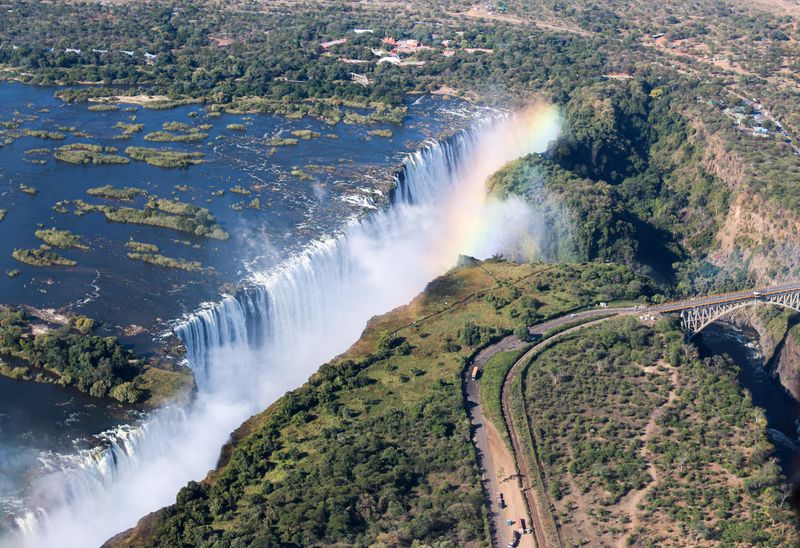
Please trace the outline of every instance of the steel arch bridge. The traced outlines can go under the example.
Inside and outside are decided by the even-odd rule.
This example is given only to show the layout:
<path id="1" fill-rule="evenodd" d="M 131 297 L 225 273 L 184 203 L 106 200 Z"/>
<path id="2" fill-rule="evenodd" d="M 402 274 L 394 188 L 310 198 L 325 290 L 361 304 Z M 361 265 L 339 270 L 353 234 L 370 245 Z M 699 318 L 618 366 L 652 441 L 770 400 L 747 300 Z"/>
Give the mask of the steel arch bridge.
<path id="1" fill-rule="evenodd" d="M 700 332 L 709 325 L 735 310 L 743 307 L 755 305 L 767 305 L 780 306 L 800 312 L 800 286 L 795 287 L 771 289 L 760 291 L 741 292 L 675 303 L 654 308 L 661 313 L 680 312 L 681 322 L 683 328 L 691 337 Z"/>

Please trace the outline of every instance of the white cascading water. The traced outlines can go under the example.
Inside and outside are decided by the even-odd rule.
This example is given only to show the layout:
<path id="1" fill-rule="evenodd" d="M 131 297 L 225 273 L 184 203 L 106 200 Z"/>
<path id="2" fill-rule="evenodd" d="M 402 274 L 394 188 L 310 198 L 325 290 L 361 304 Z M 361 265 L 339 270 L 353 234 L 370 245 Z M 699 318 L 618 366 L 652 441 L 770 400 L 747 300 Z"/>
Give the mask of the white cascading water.
<path id="1" fill-rule="evenodd" d="M 539 107 L 515 115 L 483 122 L 442 142 L 434 142 L 406 159 L 391 206 L 364 219 L 350 222 L 340 236 L 315 243 L 271 272 L 254 276 L 248 289 L 198 311 L 175 329 L 185 344 L 198 387 L 196 399 L 185 412 L 165 408 L 135 427 L 126 427 L 109 434 L 107 448 L 56 458 L 52 474 L 38 482 L 35 499 L 40 507 L 17 520 L 21 532 L 1 541 L 0 545 L 63 548 L 95 546 L 135 524 L 143 515 L 174 502 L 177 491 L 189 481 L 201 479 L 213 467 L 228 436 L 243 421 L 307 379 L 319 365 L 346 350 L 358 338 L 368 319 L 407 302 L 422 290 L 429 281 L 453 266 L 461 252 L 482 258 L 520 244 L 520 238 L 531 239 L 532 211 L 512 202 L 507 206 L 486 201 L 485 180 L 505 163 L 529 153 L 544 151 L 559 131 L 559 115 L 553 107 Z"/>

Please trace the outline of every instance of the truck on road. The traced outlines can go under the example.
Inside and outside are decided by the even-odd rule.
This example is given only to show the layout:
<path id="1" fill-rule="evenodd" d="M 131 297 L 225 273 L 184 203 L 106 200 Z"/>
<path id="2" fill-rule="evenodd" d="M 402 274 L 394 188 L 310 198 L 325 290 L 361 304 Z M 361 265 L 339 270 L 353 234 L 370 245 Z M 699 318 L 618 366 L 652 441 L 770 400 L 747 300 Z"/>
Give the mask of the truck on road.
<path id="1" fill-rule="evenodd" d="M 471 374 L 471 378 L 473 381 L 477 380 L 478 377 L 480 373 L 480 369 L 476 366 L 475 365 L 472 369 Z"/>

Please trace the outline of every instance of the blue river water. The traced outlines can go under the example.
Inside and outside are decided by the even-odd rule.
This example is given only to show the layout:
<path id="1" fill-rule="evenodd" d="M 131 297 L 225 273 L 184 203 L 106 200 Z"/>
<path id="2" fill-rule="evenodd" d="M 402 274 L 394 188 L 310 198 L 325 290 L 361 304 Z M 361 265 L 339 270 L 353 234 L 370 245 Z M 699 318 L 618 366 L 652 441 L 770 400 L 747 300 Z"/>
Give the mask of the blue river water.
<path id="1" fill-rule="evenodd" d="M 221 286 L 239 281 L 250 270 L 262 271 L 296 251 L 304 243 L 341 228 L 347 220 L 379 202 L 405 152 L 418 148 L 426 138 L 439 135 L 469 119 L 468 110 L 458 103 L 425 96 L 413 102 L 405 124 L 353 125 L 329 125 L 315 119 L 290 120 L 270 115 L 227 115 L 212 117 L 198 104 L 160 111 L 128 106 L 112 112 L 91 111 L 88 104 L 67 104 L 54 97 L 54 90 L 0 82 L 0 123 L 15 121 L 21 126 L 5 136 L 29 130 L 60 131 L 68 136 L 62 141 L 19 135 L 12 144 L 0 147 L 0 208 L 8 211 L 0 226 L 0 302 L 79 311 L 117 326 L 138 325 L 156 331 L 160 320 L 168 320 L 194 310 L 200 302 L 215 299 Z M 90 203 L 142 207 L 146 196 L 127 204 L 87 196 L 86 189 L 107 185 L 143 188 L 152 196 L 176 199 L 209 209 L 232 238 L 222 242 L 162 228 L 107 222 L 101 212 L 76 216 L 70 206 L 65 213 L 52 210 L 57 201 L 82 199 Z M 117 147 L 140 146 L 204 152 L 206 163 L 181 169 L 165 169 L 134 161 L 126 165 L 73 165 L 55 160 L 51 153 L 27 153 L 32 149 L 53 148 L 72 143 L 86 143 Z M 76 267 L 36 268 L 12 260 L 13 248 L 35 248 L 41 243 L 33 233 L 40 226 L 69 230 L 81 236 L 91 251 L 59 250 L 60 254 L 78 262 Z M 205 267 L 202 273 L 160 268 L 127 258 L 124 243 L 130 240 L 156 244 L 163 255 L 197 261 Z M 165 122 L 182 122 L 195 127 L 209 123 L 208 138 L 198 143 L 155 143 L 144 140 L 146 133 L 161 130 Z M 268 142 L 272 137 L 291 137 L 292 130 L 313 130 L 321 137 L 273 149 Z M 144 124 L 144 129 L 127 139 L 120 139 L 121 130 L 113 127 L 118 122 Z M 369 136 L 368 131 L 379 128 L 393 131 L 392 138 Z M 35 197 L 20 191 L 20 184 L 36 188 Z M 246 132 L 228 129 L 228 124 L 245 124 Z M 258 209 L 244 207 L 256 197 L 261 202 Z M 235 185 L 246 188 L 247 196 L 230 191 Z M 14 279 L 5 274 L 12 269 L 22 270 Z M 71 128 L 90 137 L 78 136 L 62 128 Z M 291 174 L 293 170 L 300 170 L 310 178 Z"/>
<path id="2" fill-rule="evenodd" d="M 87 104 L 67 104 L 53 96 L 57 89 L 0 82 L 0 209 L 8 211 L 0 226 L 0 304 L 26 305 L 88 315 L 101 322 L 100 334 L 130 333 L 121 339 L 140 353 L 152 351 L 160 334 L 169 332 L 171 322 L 195 310 L 204 302 L 218 300 L 221 292 L 243 281 L 253 272 L 264 272 L 300 251 L 307 243 L 341 231 L 353 219 L 381 205 L 393 183 L 397 167 L 406 154 L 421 147 L 427 139 L 449 133 L 473 121 L 476 110 L 459 102 L 421 95 L 409 101 L 409 114 L 404 124 L 332 125 L 313 119 L 289 120 L 271 115 L 212 115 L 199 104 L 158 111 L 124 104 L 118 111 L 92 111 Z M 0 376 L 0 515 L 14 507 L 14 494 L 48 453 L 69 452 L 97 443 L 102 432 L 136 420 L 135 411 L 58 386 L 20 382 Z M 151 196 L 175 199 L 209 209 L 231 238 L 223 242 L 163 228 L 107 222 L 102 213 L 74 214 L 74 206 L 56 207 L 57 202 L 80 199 L 93 204 L 142 207 L 148 198 L 140 196 L 128 204 L 87 196 L 87 189 L 106 185 L 143 188 Z M 134 161 L 124 165 L 72 165 L 53 158 L 55 148 L 72 143 L 86 143 L 119 148 L 138 146 L 203 152 L 205 163 L 180 169 L 166 169 Z M 12 259 L 13 249 L 39 247 L 34 231 L 45 226 L 77 233 L 90 250 L 55 250 L 78 263 L 73 267 L 33 267 Z M 157 245 L 163 255 L 202 263 L 202 272 L 187 272 L 155 266 L 127 258 L 125 243 L 132 240 Z M 143 139 L 146 134 L 163 129 L 167 122 L 180 122 L 195 127 L 208 124 L 208 138 L 196 143 L 155 143 Z M 310 130 L 320 135 L 292 146 L 270 147 L 270 139 L 291 137 L 294 130 Z M 114 127 L 118 122 L 144 124 L 143 130 L 121 140 L 122 130 Z M 23 135 L 25 130 L 43 130 L 63 133 L 67 138 L 58 140 Z M 370 129 L 391 129 L 392 138 L 369 135 Z M 22 184 L 38 191 L 32 196 L 20 190 Z M 245 131 L 228 128 L 229 124 L 244 124 Z M 260 203 L 258 208 L 246 207 L 256 197 Z M 230 191 L 236 186 L 246 189 L 246 194 Z"/>

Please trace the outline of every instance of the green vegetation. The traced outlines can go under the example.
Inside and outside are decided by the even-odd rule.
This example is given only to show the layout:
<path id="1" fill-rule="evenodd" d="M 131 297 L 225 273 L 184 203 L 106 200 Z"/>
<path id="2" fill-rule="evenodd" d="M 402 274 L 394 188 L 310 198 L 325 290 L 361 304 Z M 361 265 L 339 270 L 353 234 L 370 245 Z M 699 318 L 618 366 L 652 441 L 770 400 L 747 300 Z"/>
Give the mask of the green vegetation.
<path id="1" fill-rule="evenodd" d="M 154 166 L 167 168 L 184 167 L 202 163 L 204 154 L 200 152 L 183 152 L 166 149 L 158 149 L 143 147 L 127 147 L 124 152 L 135 160 L 142 161 Z"/>
<path id="2" fill-rule="evenodd" d="M 162 129 L 169 131 L 177 131 L 188 132 L 192 130 L 193 126 L 189 124 L 183 122 L 175 121 L 165 122 L 162 125 Z"/>
<path id="3" fill-rule="evenodd" d="M 27 137 L 33 137 L 41 139 L 62 140 L 66 138 L 65 134 L 56 131 L 36 130 L 26 129 L 23 130 L 23 135 Z"/>
<path id="4" fill-rule="evenodd" d="M 56 266 L 76 266 L 76 261 L 63 257 L 51 251 L 49 247 L 45 246 L 35 249 L 14 249 L 11 256 L 18 261 L 33 266 L 41 267 Z"/>
<path id="5" fill-rule="evenodd" d="M 24 151 L 24 154 L 29 155 L 45 154 L 49 154 L 51 152 L 49 148 L 35 148 L 33 149 L 29 149 Z"/>
<path id="6" fill-rule="evenodd" d="M 162 227 L 218 240 L 227 240 L 229 236 L 216 221 L 207 209 L 177 201 L 151 197 L 143 209 L 139 209 L 127 207 L 119 208 L 103 205 L 90 204 L 78 199 L 74 203 L 77 216 L 92 212 L 102 212 L 109 221 Z"/>
<path id="7" fill-rule="evenodd" d="M 629 271 L 617 266 L 555 267 L 488 262 L 480 266 L 458 269 L 434 281 L 411 305 L 372 320 L 360 341 L 347 353 L 320 368 L 304 386 L 289 393 L 234 432 L 232 446 L 225 451 L 219 469 L 203 482 L 192 482 L 178 494 L 177 503 L 148 520 L 148 531 L 138 540 L 150 546 L 185 546 L 205 543 L 257 545 L 322 544 L 344 543 L 367 546 L 379 542 L 394 545 L 453 543 L 461 545 L 488 544 L 488 530 L 469 427 L 464 415 L 461 376 L 469 358 L 482 346 L 513 330 L 520 322 L 520 310 L 533 300 L 539 303 L 535 314 L 560 314 L 580 303 L 608 299 L 607 290 L 623 299 L 622 285 L 636 279 Z M 280 515 L 281 519 L 258 519 L 260 515 Z"/>
<path id="8" fill-rule="evenodd" d="M 144 124 L 130 123 L 120 122 L 115 123 L 114 127 L 123 130 L 122 134 L 118 137 L 123 138 L 128 138 L 134 134 L 140 132 L 144 129 Z"/>
<path id="9" fill-rule="evenodd" d="M 227 129 L 233 131 L 246 131 L 246 128 L 247 129 L 245 124 L 231 123 L 226 126 Z"/>
<path id="10" fill-rule="evenodd" d="M 58 160 L 74 164 L 119 165 L 129 163 L 129 159 L 120 155 L 103 153 L 104 149 L 101 145 L 97 145 L 81 143 L 75 143 L 62 146 L 56 149 L 53 156 Z M 105 152 L 114 152 L 117 150 L 112 147 L 106 147 Z"/>
<path id="11" fill-rule="evenodd" d="M 497 428 L 508 442 L 508 434 L 503 426 L 505 420 L 502 412 L 501 391 L 506 376 L 516 361 L 529 349 L 527 345 L 522 348 L 498 353 L 491 357 L 484 366 L 479 380 L 480 384 L 480 400 L 485 415 Z"/>
<path id="12" fill-rule="evenodd" d="M 137 253 L 149 253 L 154 254 L 159 252 L 158 246 L 152 244 L 133 241 L 130 241 L 125 244 L 128 249 L 132 252 Z"/>
<path id="13" fill-rule="evenodd" d="M 248 189 L 242 186 L 237 184 L 230 189 L 230 193 L 231 192 L 238 194 L 247 196 L 251 195 L 251 191 Z"/>
<path id="14" fill-rule="evenodd" d="M 83 316 L 73 316 L 65 325 L 53 325 L 21 309 L 0 307 L 0 374 L 20 379 L 57 383 L 66 386 L 72 386 L 95 397 L 110 397 L 125 403 L 144 402 L 151 405 L 165 402 L 191 390 L 191 376 L 183 372 L 155 368 L 127 350 L 113 337 L 101 337 L 91 334 L 95 324 L 93 319 Z M 12 368 L 6 362 L 16 364 Z M 34 334 L 34 323 L 38 327 Z"/>
<path id="15" fill-rule="evenodd" d="M 95 104 L 89 106 L 87 110 L 98 112 L 118 111 L 120 106 L 112 104 Z"/>
<path id="16" fill-rule="evenodd" d="M 373 136 L 377 136 L 381 137 L 390 138 L 394 135 L 393 134 L 392 130 L 388 129 L 376 129 L 368 131 L 368 135 Z"/>
<path id="17" fill-rule="evenodd" d="M 606 544 L 625 536 L 633 543 L 647 545 L 671 530 L 677 537 L 733 545 L 793 545 L 797 540 L 792 511 L 781 503 L 781 475 L 770 455 L 772 450 L 763 428 L 764 419 L 738 385 L 736 366 L 723 359 L 700 360 L 693 348 L 684 345 L 682 332 L 666 320 L 651 329 L 630 318 L 607 321 L 566 336 L 536 356 L 524 371 L 525 408 L 533 428 L 538 459 L 544 469 L 548 493 L 556 509 L 562 535 L 567 543 L 588 539 L 590 543 Z M 643 499 L 636 508 L 623 503 L 638 492 Z M 635 529 L 627 524 L 639 522 Z"/>
<path id="18" fill-rule="evenodd" d="M 208 137 L 208 133 L 196 132 L 192 132 L 184 134 L 177 134 L 164 131 L 156 131 L 145 135 L 144 139 L 148 141 L 159 142 L 195 142 L 203 140 Z"/>
<path id="19" fill-rule="evenodd" d="M 301 180 L 307 181 L 309 180 L 313 180 L 314 178 L 303 170 L 297 168 L 293 168 L 290 172 L 292 176 L 296 177 Z"/>
<path id="20" fill-rule="evenodd" d="M 282 146 L 290 146 L 298 144 L 298 139 L 291 138 L 287 138 L 273 137 L 268 141 L 268 145 L 273 147 Z"/>
<path id="21" fill-rule="evenodd" d="M 311 130 L 305 129 L 300 130 L 295 130 L 291 131 L 291 135 L 298 138 L 305 140 L 309 140 L 313 138 L 319 138 L 321 135 L 317 132 Z"/>
<path id="22" fill-rule="evenodd" d="M 38 194 L 38 190 L 35 188 L 27 185 L 23 183 L 22 182 L 19 186 L 19 190 L 22 192 L 27 194 L 31 196 L 35 196 Z"/>
<path id="23" fill-rule="evenodd" d="M 110 185 L 104 185 L 106 186 L 87 189 L 86 193 L 91 196 L 124 201 L 130 201 L 139 196 L 147 196 L 147 191 L 141 188 L 131 187 L 117 188 Z"/>
<path id="24" fill-rule="evenodd" d="M 4 209 L 0 209 L 0 222 L 1 222 L 6 218 L 8 211 Z"/>
<path id="25" fill-rule="evenodd" d="M 653 95 L 654 84 L 646 80 L 628 80 L 623 82 L 611 81 L 585 87 L 573 95 L 564 107 L 567 129 L 546 156 L 532 155 L 511 164 L 492 177 L 490 187 L 497 195 L 518 194 L 541 206 L 546 216 L 561 235 L 557 256 L 579 260 L 609 260 L 631 264 L 663 281 L 668 291 L 682 295 L 729 290 L 747 282 L 739 264 L 724 271 L 706 260 L 716 244 L 715 239 L 730 206 L 730 191 L 723 181 L 709 169 L 707 144 L 686 117 L 681 101 L 684 90 Z M 542 203 L 541 192 L 546 190 L 549 198 Z"/>
<path id="26" fill-rule="evenodd" d="M 58 230 L 54 228 L 44 229 L 35 231 L 35 236 L 49 246 L 65 249 L 73 248 L 88 251 L 89 247 L 81 243 L 80 236 L 74 234 L 67 230 Z"/>
<path id="27" fill-rule="evenodd" d="M 155 253 L 130 252 L 126 255 L 132 259 L 167 268 L 189 271 L 198 271 L 202 270 L 202 265 L 196 261 L 188 261 L 181 259 L 171 258 Z"/>

